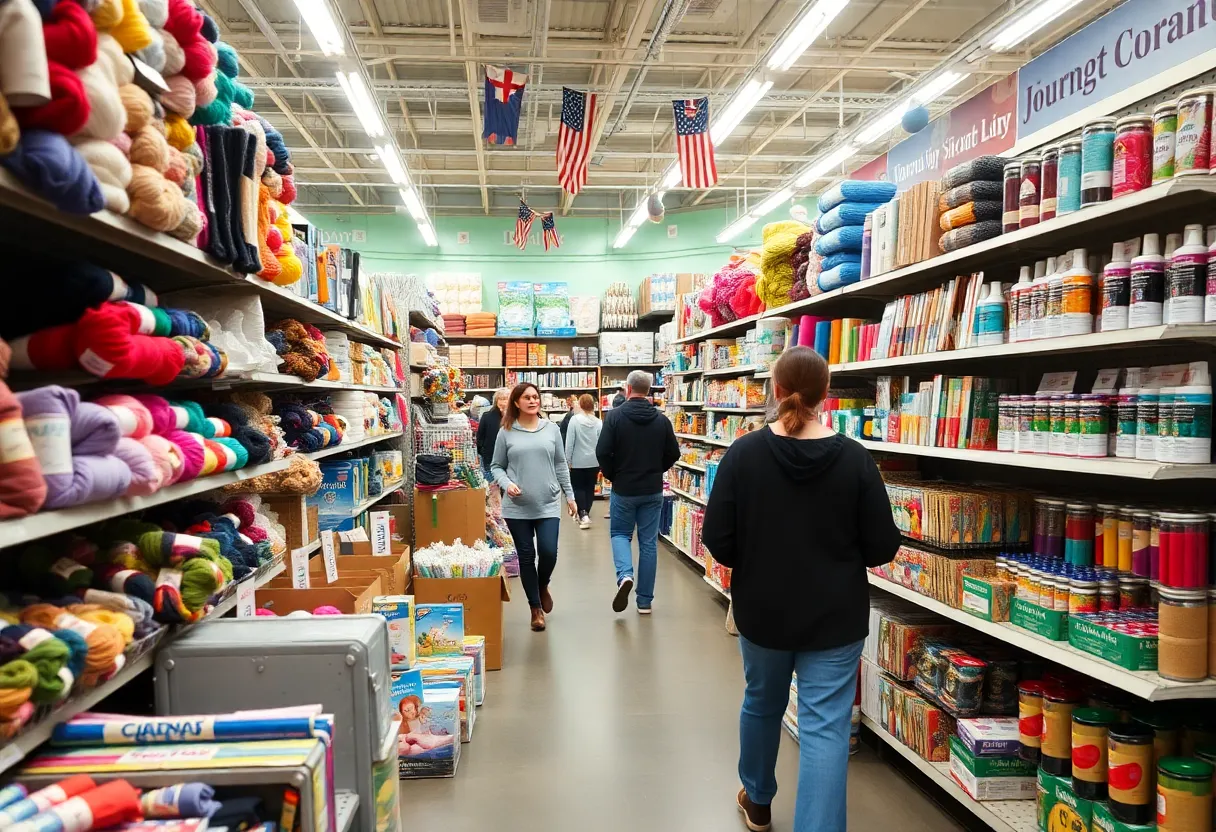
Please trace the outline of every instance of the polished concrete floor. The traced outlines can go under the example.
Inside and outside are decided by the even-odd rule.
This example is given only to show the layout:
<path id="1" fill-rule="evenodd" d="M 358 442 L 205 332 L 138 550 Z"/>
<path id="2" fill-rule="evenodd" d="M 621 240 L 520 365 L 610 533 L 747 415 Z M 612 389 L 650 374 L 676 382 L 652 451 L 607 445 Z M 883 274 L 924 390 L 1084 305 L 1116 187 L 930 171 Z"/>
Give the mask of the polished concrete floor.
<path id="1" fill-rule="evenodd" d="M 735 832 L 744 828 L 735 807 L 741 665 L 735 639 L 724 632 L 725 606 L 681 556 L 661 542 L 654 614 L 640 617 L 632 606 L 619 616 L 610 607 L 615 583 L 605 519 L 598 503 L 594 528 L 585 532 L 563 519 L 558 565 L 551 588 L 556 605 L 545 633 L 528 630 L 528 606 L 517 581 L 512 581 L 513 600 L 507 609 L 504 670 L 488 673 L 486 703 L 480 708 L 472 742 L 464 745 L 456 778 L 401 783 L 403 829 L 443 832 L 565 832 L 689 830 L 699 832 Z M 897 829 L 901 832 L 941 832 L 960 828 L 923 793 L 865 747 L 850 761 L 849 810 L 851 830 Z M 791 830 L 798 745 L 785 735 L 777 775 L 782 788 L 774 803 L 774 830 Z"/>

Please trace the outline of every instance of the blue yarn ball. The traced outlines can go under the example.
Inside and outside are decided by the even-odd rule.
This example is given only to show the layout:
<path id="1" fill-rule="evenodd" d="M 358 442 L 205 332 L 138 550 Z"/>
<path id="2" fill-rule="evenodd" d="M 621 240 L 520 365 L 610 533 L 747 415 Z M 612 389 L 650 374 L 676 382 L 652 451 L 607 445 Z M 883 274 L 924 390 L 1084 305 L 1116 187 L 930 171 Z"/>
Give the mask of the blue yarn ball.
<path id="1" fill-rule="evenodd" d="M 222 41 L 216 44 L 217 60 L 217 69 L 222 72 L 230 78 L 238 78 L 240 69 L 237 54 L 233 47 Z"/>
<path id="2" fill-rule="evenodd" d="M 904 130 L 911 135 L 919 132 L 927 126 L 929 119 L 929 112 L 927 108 L 923 106 L 918 106 L 910 109 L 904 113 L 901 120 L 901 124 Z"/>

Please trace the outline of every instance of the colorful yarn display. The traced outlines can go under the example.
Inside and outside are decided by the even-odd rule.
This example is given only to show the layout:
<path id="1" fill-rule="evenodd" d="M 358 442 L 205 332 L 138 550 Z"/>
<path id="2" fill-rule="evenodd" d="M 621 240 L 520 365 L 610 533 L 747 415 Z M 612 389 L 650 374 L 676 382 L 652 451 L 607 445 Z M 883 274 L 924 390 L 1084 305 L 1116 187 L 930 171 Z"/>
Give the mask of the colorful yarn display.
<path id="1" fill-rule="evenodd" d="M 121 658 L 125 643 L 119 630 L 109 624 L 88 622 L 63 609 L 50 604 L 33 604 L 22 609 L 20 613 L 21 622 L 46 629 L 70 629 L 83 636 L 88 647 L 81 683 L 87 686 L 92 686 L 121 667 Z M 67 649 L 65 645 L 63 656 L 66 665 Z"/>
<path id="2" fill-rule="evenodd" d="M 792 260 L 798 237 L 810 230 L 805 224 L 790 220 L 768 223 L 763 230 L 761 272 L 756 281 L 756 293 L 761 301 L 769 307 L 774 308 L 788 303 L 794 283 L 794 269 Z"/>
<path id="3" fill-rule="evenodd" d="M 79 774 L 69 776 L 45 788 L 29 793 L 23 798 L 7 805 L 0 812 L 0 828 L 7 827 L 40 814 L 70 799 L 95 788 L 96 784 L 89 775 Z"/>
<path id="4" fill-rule="evenodd" d="M 89 832 L 94 829 L 99 830 L 138 820 L 143 816 L 138 791 L 125 780 L 114 780 L 70 798 L 64 802 L 51 807 L 43 813 L 45 820 L 38 816 L 28 821 L 29 828 L 41 830 L 48 829 L 58 832 Z M 27 824 L 22 824 L 14 829 L 20 829 Z"/>

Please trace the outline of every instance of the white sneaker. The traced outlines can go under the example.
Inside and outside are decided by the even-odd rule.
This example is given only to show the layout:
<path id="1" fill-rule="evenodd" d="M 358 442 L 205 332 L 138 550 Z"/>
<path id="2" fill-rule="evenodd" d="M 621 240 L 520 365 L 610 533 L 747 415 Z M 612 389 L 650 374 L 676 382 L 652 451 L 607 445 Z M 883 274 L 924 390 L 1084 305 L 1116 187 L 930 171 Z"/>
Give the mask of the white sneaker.
<path id="1" fill-rule="evenodd" d="M 591 521 L 589 516 L 584 515 L 579 522 L 579 528 L 585 530 L 591 528 Z"/>
<path id="2" fill-rule="evenodd" d="M 650 606 L 644 607 L 638 606 L 637 611 L 639 615 L 649 615 L 653 612 Z"/>

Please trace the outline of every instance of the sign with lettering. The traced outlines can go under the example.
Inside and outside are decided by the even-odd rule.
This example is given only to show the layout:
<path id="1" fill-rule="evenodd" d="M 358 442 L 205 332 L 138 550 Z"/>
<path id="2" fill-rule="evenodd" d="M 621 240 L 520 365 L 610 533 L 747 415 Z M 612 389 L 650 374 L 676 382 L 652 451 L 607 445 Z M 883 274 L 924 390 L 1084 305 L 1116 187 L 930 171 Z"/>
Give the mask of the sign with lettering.
<path id="1" fill-rule="evenodd" d="M 292 589 L 310 589 L 309 567 L 308 563 L 310 555 L 306 546 L 291 550 L 290 561 L 292 576 Z"/>
<path id="2" fill-rule="evenodd" d="M 390 513 L 386 511 L 377 511 L 370 514 L 371 528 L 371 551 L 374 556 L 391 555 L 391 536 Z"/>
<path id="3" fill-rule="evenodd" d="M 255 583 L 253 580 L 247 580 L 238 584 L 237 591 L 236 617 L 241 618 L 251 618 L 256 616 Z"/>
<path id="4" fill-rule="evenodd" d="M 321 531 L 321 541 L 323 562 L 326 574 L 327 583 L 335 583 L 338 579 L 338 574 L 334 538 L 334 532 L 331 530 Z"/>

